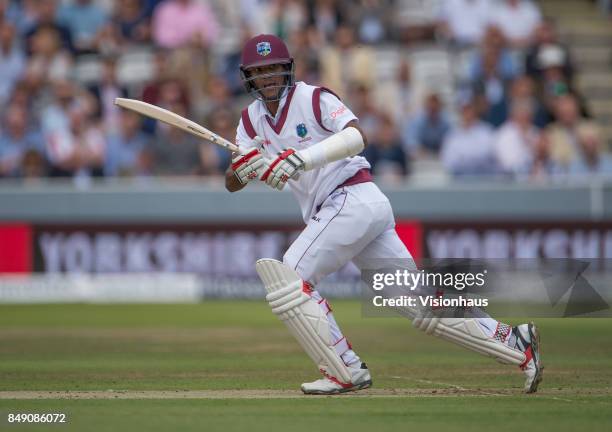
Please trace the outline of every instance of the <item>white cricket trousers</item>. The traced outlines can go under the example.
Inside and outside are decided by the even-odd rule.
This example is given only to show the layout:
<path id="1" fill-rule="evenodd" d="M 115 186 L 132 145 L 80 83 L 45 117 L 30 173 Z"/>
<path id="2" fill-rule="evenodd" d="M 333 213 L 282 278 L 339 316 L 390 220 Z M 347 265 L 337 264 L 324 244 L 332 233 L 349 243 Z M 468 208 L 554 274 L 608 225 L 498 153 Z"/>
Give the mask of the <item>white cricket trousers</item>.
<path id="1" fill-rule="evenodd" d="M 395 231 L 395 223 L 392 209 L 388 199 L 373 182 L 366 182 L 337 189 L 324 201 L 319 210 L 284 255 L 283 260 L 285 264 L 296 270 L 300 277 L 314 286 L 324 277 L 338 270 L 351 260 L 361 269 L 374 259 L 393 259 L 404 258 L 412 261 L 411 255 Z"/>
<path id="2" fill-rule="evenodd" d="M 337 189 L 324 201 L 319 210 L 284 255 L 283 262 L 297 271 L 301 278 L 314 287 L 324 277 L 338 270 L 351 260 L 360 269 L 372 269 L 372 263 L 383 262 L 390 259 L 394 262 L 405 259 L 408 267 L 414 267 L 413 258 L 395 231 L 395 222 L 393 212 L 388 199 L 373 182 L 366 182 Z M 332 341 L 336 344 L 345 343 L 348 350 L 341 356 L 347 365 L 359 364 L 360 360 L 342 333 L 331 313 L 329 303 L 315 290 L 310 294 L 327 313 L 331 325 Z M 500 323 L 483 312 L 476 320 L 485 333 L 490 337 L 496 337 L 501 333 L 504 342 L 508 339 L 507 325 Z"/>
<path id="3" fill-rule="evenodd" d="M 388 199 L 373 182 L 366 182 L 337 189 L 324 201 L 319 210 L 284 255 L 283 262 L 297 271 L 301 278 L 314 287 L 324 277 L 338 270 L 351 260 L 361 269 L 374 259 L 390 258 L 412 260 L 411 255 L 395 231 L 395 222 L 391 206 Z M 341 356 L 346 365 L 357 367 L 361 361 L 341 331 L 333 316 L 329 303 L 314 289 L 310 294 L 327 314 L 331 327 L 332 342 L 336 345 L 342 344 L 346 350 Z"/>

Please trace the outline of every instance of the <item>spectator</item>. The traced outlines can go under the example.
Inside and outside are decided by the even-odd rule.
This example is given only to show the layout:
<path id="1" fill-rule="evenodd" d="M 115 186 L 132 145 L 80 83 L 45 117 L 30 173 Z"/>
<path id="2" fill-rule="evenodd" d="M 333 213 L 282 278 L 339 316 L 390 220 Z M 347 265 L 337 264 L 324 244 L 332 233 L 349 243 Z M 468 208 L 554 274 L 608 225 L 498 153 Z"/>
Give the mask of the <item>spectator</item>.
<path id="1" fill-rule="evenodd" d="M 41 113 L 41 127 L 47 141 L 53 135 L 66 133 L 69 127 L 69 120 L 68 111 L 72 106 L 77 104 L 77 99 L 75 86 L 70 81 L 66 80 L 61 81 L 57 80 L 52 84 L 53 94 L 53 98 L 44 108 Z"/>
<path id="2" fill-rule="evenodd" d="M 119 56 L 126 48 L 126 42 L 122 37 L 119 27 L 114 25 L 113 23 L 109 21 L 101 27 L 101 28 L 97 33 L 94 43 L 95 51 L 102 56 Z"/>
<path id="3" fill-rule="evenodd" d="M 477 106 L 472 96 L 461 92 L 459 98 L 460 120 L 458 125 L 449 132 L 444 141 L 441 152 L 441 160 L 447 171 L 455 177 L 489 175 L 496 174 L 497 170 L 495 162 L 494 137 L 492 128 L 478 118 Z"/>
<path id="4" fill-rule="evenodd" d="M 88 90 L 92 93 L 96 100 L 99 111 L 96 115 L 102 118 L 103 125 L 108 134 L 116 132 L 119 127 L 119 109 L 114 102 L 116 97 L 127 97 L 127 89 L 118 84 L 116 73 L 116 57 L 109 56 L 103 59 L 103 65 L 102 78 L 100 83 L 96 85 L 90 86 Z"/>
<path id="5" fill-rule="evenodd" d="M 273 0 L 270 5 L 270 9 L 272 33 L 286 40 L 292 32 L 304 27 L 307 23 L 307 12 L 303 1 L 295 0 Z"/>
<path id="6" fill-rule="evenodd" d="M 191 107 L 190 101 L 191 103 L 190 97 L 185 87 L 180 79 L 167 79 L 160 84 L 158 98 L 156 102 L 160 106 L 164 108 L 170 109 L 169 106 L 179 103 L 186 111 L 190 111 Z"/>
<path id="7" fill-rule="evenodd" d="M 61 43 L 61 37 L 56 28 L 52 25 L 41 25 L 32 35 L 30 39 L 30 47 L 31 55 L 28 60 L 26 72 L 28 82 L 34 86 L 43 86 L 50 82 L 69 80 L 72 64 L 72 58 L 69 52 L 63 49 Z"/>
<path id="8" fill-rule="evenodd" d="M 143 92 L 142 100 L 148 103 L 160 106 L 167 109 L 172 104 L 179 103 L 186 107 L 190 107 L 190 99 L 186 90 L 182 82 L 178 79 L 167 75 L 167 78 L 157 79 L 146 86 Z M 144 130 L 149 133 L 154 133 L 157 122 L 152 119 L 146 119 L 143 126 Z"/>
<path id="9" fill-rule="evenodd" d="M 220 175 L 224 173 L 231 161 L 231 153 L 221 147 L 207 143 L 203 143 L 201 150 L 202 162 L 203 166 L 202 175 Z M 208 115 L 206 124 L 222 137 L 232 142 L 234 141 L 237 118 L 235 114 L 229 107 L 220 106 Z"/>
<path id="10" fill-rule="evenodd" d="M 151 28 L 147 14 L 147 11 L 143 4 L 143 0 L 118 0 L 115 5 L 114 14 L 112 20 L 113 25 L 117 28 L 120 35 L 123 40 L 130 43 L 148 43 L 151 38 Z"/>
<path id="11" fill-rule="evenodd" d="M 424 104 L 424 109 L 408 122 L 403 131 L 403 141 L 405 150 L 411 155 L 415 156 L 422 155 L 438 155 L 445 137 L 449 131 L 451 126 L 448 114 L 443 108 L 440 96 L 436 93 L 430 93 L 425 97 Z"/>
<path id="12" fill-rule="evenodd" d="M 557 45 L 546 45 L 539 50 L 536 62 L 538 69 L 540 73 L 539 80 L 545 94 L 555 97 L 567 93 L 570 88 L 571 82 L 564 71 L 564 67 L 567 63 L 565 53 L 561 47 Z"/>
<path id="13" fill-rule="evenodd" d="M 0 177 L 17 177 L 23 174 L 22 167 L 25 154 L 29 151 L 33 151 L 41 154 L 43 153 L 42 142 L 42 138 L 39 132 L 29 126 L 33 123 L 24 107 L 16 105 L 11 105 L 6 112 L 0 137 Z"/>
<path id="14" fill-rule="evenodd" d="M 141 119 L 140 115 L 128 110 L 123 110 L 120 115 L 120 127 L 116 132 L 109 134 L 107 142 L 107 151 L 105 156 L 104 173 L 107 176 L 143 176 L 149 174 L 152 168 L 146 151 L 150 138 L 141 131 Z"/>
<path id="15" fill-rule="evenodd" d="M 219 23 L 207 3 L 200 2 L 193 0 L 165 0 L 158 5 L 153 14 L 152 29 L 153 38 L 156 44 L 163 48 L 168 49 L 183 47 L 195 43 L 204 47 L 209 47 L 217 40 L 219 32 Z"/>
<path id="16" fill-rule="evenodd" d="M 236 73 L 241 63 L 241 56 L 244 43 L 255 35 L 263 33 L 270 33 L 268 19 L 268 11 L 270 2 L 266 0 L 226 0 L 211 2 L 214 6 L 214 11 L 221 28 L 219 42 L 212 48 L 214 60 L 209 71 L 211 75 L 223 76 L 229 87 L 231 94 L 237 96 L 244 96 L 244 87 L 239 73 Z M 201 86 L 203 93 L 206 87 Z M 285 40 L 290 44 L 290 39 Z"/>
<path id="17" fill-rule="evenodd" d="M 549 135 L 543 132 L 539 134 L 533 153 L 533 158 L 530 170 L 530 179 L 536 181 L 549 179 L 552 176 L 558 174 L 560 170 L 557 164 L 552 160 L 550 150 L 551 145 L 550 142 Z"/>
<path id="18" fill-rule="evenodd" d="M 47 165 L 46 161 L 44 157 L 39 151 L 32 149 L 25 151 L 23 156 L 21 170 L 21 178 L 31 181 L 32 180 L 39 179 L 47 175 Z"/>
<path id="19" fill-rule="evenodd" d="M 0 21 L 0 106 L 3 106 L 9 99 L 18 80 L 23 73 L 26 63 L 26 59 L 25 54 L 15 34 L 15 29 L 13 25 L 7 21 Z"/>
<path id="20" fill-rule="evenodd" d="M 392 10 L 387 12 L 391 19 L 390 27 L 393 31 L 394 38 L 408 46 L 414 43 L 430 42 L 434 42 L 436 38 L 436 30 L 442 30 L 443 24 L 439 23 L 442 1 L 417 2 L 410 0 L 400 0 L 393 2 Z"/>
<path id="21" fill-rule="evenodd" d="M 18 34 L 23 35 L 36 19 L 36 6 L 33 0 L 14 1 L 6 0 L 0 0 L 0 21 L 4 20 L 13 24 Z"/>
<path id="22" fill-rule="evenodd" d="M 421 102 L 416 100 L 412 78 L 411 64 L 406 59 L 402 59 L 398 66 L 395 84 L 396 84 L 397 112 L 396 118 L 399 119 L 414 112 L 416 104 Z"/>
<path id="23" fill-rule="evenodd" d="M 363 154 L 370 163 L 372 167 L 372 173 L 383 182 L 396 183 L 402 180 L 409 173 L 407 156 L 402 147 L 402 144 L 396 127 L 391 117 L 387 114 L 383 114 L 379 123 L 377 132 L 372 136 L 369 144 L 366 148 Z"/>
<path id="24" fill-rule="evenodd" d="M 219 35 L 219 26 L 217 18 L 206 2 L 201 2 L 194 0 L 167 0 L 159 4 L 154 13 L 152 28 L 154 41 L 163 48 L 169 50 L 169 60 L 172 67 L 177 72 L 186 89 L 196 98 L 203 97 L 211 68 L 210 63 L 212 58 L 209 54 Z"/>
<path id="25" fill-rule="evenodd" d="M 481 48 L 472 61 L 470 73 L 470 80 L 474 93 L 477 94 L 483 119 L 495 127 L 500 126 L 508 117 L 508 87 L 518 71 L 508 50 L 503 36 L 497 27 L 489 27 Z"/>
<path id="26" fill-rule="evenodd" d="M 58 34 L 61 44 L 61 48 L 74 53 L 74 48 L 72 39 L 72 35 L 69 28 L 65 25 L 59 24 L 56 19 L 57 13 L 57 0 L 36 0 L 35 4 L 36 10 L 35 8 L 36 13 L 34 22 L 29 27 L 25 33 L 25 40 L 28 47 L 28 54 L 31 55 L 31 39 L 41 27 L 53 29 Z"/>
<path id="27" fill-rule="evenodd" d="M 95 51 L 96 45 L 96 40 L 100 32 L 108 22 L 108 18 L 105 12 L 97 3 L 92 0 L 74 0 L 74 2 L 62 4 L 58 11 L 57 18 L 60 25 L 64 25 L 70 30 L 75 48 L 79 52 L 86 52 Z"/>
<path id="28" fill-rule="evenodd" d="M 356 84 L 351 87 L 351 93 L 349 98 L 350 104 L 352 110 L 359 120 L 360 126 L 368 138 L 374 135 L 378 129 L 381 115 L 380 111 L 375 107 L 371 93 L 371 89 L 367 86 Z"/>
<path id="29" fill-rule="evenodd" d="M 78 103 L 68 108 L 69 128 L 64 133 L 53 136 L 48 143 L 52 154 L 51 160 L 52 164 L 51 175 L 61 177 L 73 177 L 78 181 L 92 177 L 98 177 L 103 176 L 103 170 L 106 147 L 105 137 L 100 129 L 92 120 L 91 108 Z"/>
<path id="30" fill-rule="evenodd" d="M 577 128 L 577 140 L 579 147 L 575 159 L 570 163 L 568 171 L 570 175 L 586 177 L 595 176 L 599 176 L 612 177 L 612 156 L 608 153 L 602 151 L 602 145 L 601 132 L 596 126 L 591 123 L 585 123 Z"/>
<path id="31" fill-rule="evenodd" d="M 565 170 L 574 162 L 579 155 L 580 145 L 578 131 L 584 128 L 598 129 L 592 122 L 581 116 L 576 98 L 569 94 L 567 94 L 556 98 L 554 107 L 555 111 L 556 121 L 547 128 L 551 143 L 551 158 Z"/>
<path id="32" fill-rule="evenodd" d="M 32 109 L 34 104 L 33 97 L 31 89 L 29 85 L 25 80 L 21 80 L 16 83 L 11 94 L 9 99 L 7 101 L 7 105 L 17 105 L 25 109 L 29 112 L 33 111 Z M 4 107 L 0 107 L 0 112 L 4 112 Z"/>
<path id="33" fill-rule="evenodd" d="M 588 117 L 588 111 L 585 103 L 582 98 L 574 88 L 571 79 L 566 76 L 563 67 L 565 63 L 565 55 L 561 47 L 557 45 L 544 46 L 540 51 L 538 57 L 538 63 L 541 73 L 539 83 L 539 97 L 543 102 L 551 117 L 552 117 L 555 111 L 555 104 L 558 96 L 569 94 L 573 94 L 578 103 L 580 111 L 583 116 Z"/>
<path id="34" fill-rule="evenodd" d="M 541 22 L 541 14 L 537 6 L 530 0 L 502 0 L 500 4 L 496 5 L 492 10 L 491 23 L 500 29 L 505 38 L 513 48 L 520 49 L 527 47 L 531 41 L 537 27 Z"/>
<path id="35" fill-rule="evenodd" d="M 86 177 L 91 174 L 100 175 L 105 144 L 103 133 L 92 124 L 91 118 L 96 108 L 95 99 L 89 94 L 84 92 L 69 81 L 57 81 L 53 83 L 54 99 L 41 111 L 41 125 L 45 143 L 45 152 L 50 162 L 50 175 L 55 176 L 69 177 L 78 174 Z M 95 173 L 89 170 L 94 167 Z"/>
<path id="36" fill-rule="evenodd" d="M 308 17 L 308 26 L 315 29 L 323 43 L 326 44 L 332 42 L 339 26 L 344 24 L 342 13 L 342 8 L 340 2 L 332 0 L 315 0 L 306 2 Z"/>
<path id="37" fill-rule="evenodd" d="M 389 13 L 390 1 L 386 0 L 365 0 L 360 2 L 359 6 L 352 9 L 354 13 L 353 21 L 360 41 L 367 44 L 378 44 L 389 38 L 388 30 L 391 28 L 390 18 L 394 15 Z"/>
<path id="38" fill-rule="evenodd" d="M 223 76 L 212 76 L 208 83 L 208 88 L 206 93 L 207 97 L 196 101 L 197 107 L 194 107 L 198 117 L 203 118 L 207 118 L 215 113 L 214 111 L 226 109 L 232 110 L 232 99 L 227 82 Z"/>
<path id="39" fill-rule="evenodd" d="M 381 80 L 377 83 L 374 96 L 378 107 L 383 111 L 391 115 L 396 125 L 405 125 L 422 106 L 421 94 L 417 95 L 418 90 L 426 91 L 425 86 L 415 88 L 412 79 L 412 74 L 411 65 L 405 58 L 401 58 L 397 64 L 394 79 Z"/>
<path id="40" fill-rule="evenodd" d="M 151 19 L 154 12 L 158 5 L 164 1 L 166 0 L 143 0 L 143 7 L 147 17 Z"/>
<path id="41" fill-rule="evenodd" d="M 149 150 L 153 163 L 153 172 L 155 175 L 172 176 L 179 176 L 196 175 L 202 173 L 202 165 L 200 149 L 200 142 L 197 138 L 178 129 L 164 124 L 158 124 L 155 138 Z M 172 111 L 182 116 L 187 117 L 187 111 L 186 106 L 179 101 L 171 103 L 167 108 Z"/>
<path id="42" fill-rule="evenodd" d="M 371 88 L 374 84 L 374 70 L 375 60 L 374 55 L 370 48 L 358 46 L 355 42 L 353 29 L 347 26 L 340 26 L 337 30 L 334 45 L 329 45 L 323 49 L 320 56 L 321 62 L 321 79 L 323 84 L 332 89 L 341 97 L 345 97 L 348 92 L 347 84 L 358 84 Z"/>
<path id="43" fill-rule="evenodd" d="M 153 69 L 153 76 L 151 81 L 145 83 L 141 97 L 143 101 L 153 104 L 157 104 L 160 88 L 163 83 L 168 80 L 176 77 L 176 75 L 172 69 L 170 64 L 168 52 L 164 50 L 159 50 L 154 54 Z"/>
<path id="44" fill-rule="evenodd" d="M 535 126 L 541 129 L 554 120 L 548 112 L 540 100 L 536 98 L 535 87 L 533 80 L 527 75 L 521 75 L 512 82 L 510 89 L 510 103 L 515 100 L 530 100 L 533 108 L 533 117 L 532 121 Z"/>
<path id="45" fill-rule="evenodd" d="M 523 176 L 528 174 L 533 163 L 533 156 L 539 137 L 539 131 L 532 125 L 533 113 L 533 107 L 531 101 L 527 99 L 513 101 L 509 120 L 503 124 L 501 128 L 497 131 L 495 139 L 495 148 L 497 163 L 501 171 L 516 177 Z"/>
<path id="46" fill-rule="evenodd" d="M 572 82 L 574 69 L 568 49 L 559 42 L 554 22 L 550 19 L 546 19 L 536 28 L 534 40 L 527 50 L 525 61 L 525 72 L 538 82 L 542 79 L 543 72 L 543 68 L 551 62 L 550 58 L 554 56 L 557 60 L 552 61 L 561 69 L 564 77 L 568 82 Z M 552 53 L 550 47 L 555 47 L 556 53 Z M 543 51 L 549 51 L 544 54 Z"/>
<path id="47" fill-rule="evenodd" d="M 441 7 L 438 19 L 438 27 L 440 32 L 451 42 L 460 46 L 473 46 L 478 44 L 483 39 L 487 27 L 490 21 L 491 11 L 490 0 L 446 0 L 441 3 Z"/>
<path id="48" fill-rule="evenodd" d="M 488 52 L 484 59 L 484 76 L 474 81 L 472 86 L 478 102 L 478 110 L 483 120 L 495 127 L 498 127 L 505 122 L 507 118 L 508 96 L 508 90 L 509 80 L 503 79 L 495 65 L 497 64 L 495 54 Z"/>
<path id="49" fill-rule="evenodd" d="M 296 81 L 302 81 L 316 83 L 320 82 L 320 68 L 318 51 L 312 40 L 312 33 L 311 29 L 306 28 L 300 29 L 293 32 L 290 37 L 290 41 L 291 51 L 295 60 L 295 71 Z"/>
<path id="50" fill-rule="evenodd" d="M 511 80 L 517 75 L 518 69 L 509 50 L 508 50 L 506 41 L 500 29 L 494 26 L 487 27 L 480 49 L 472 59 L 469 73 L 469 77 L 472 82 L 476 82 L 485 79 L 487 74 L 487 69 L 494 69 L 496 75 L 505 81 Z"/>
<path id="51" fill-rule="evenodd" d="M 507 120 L 508 86 L 517 73 L 517 69 L 508 50 L 506 49 L 505 42 L 501 33 L 496 27 L 489 27 L 480 52 L 473 59 L 470 76 L 473 89 L 480 97 L 483 107 L 483 119 L 495 127 L 499 126 Z"/>

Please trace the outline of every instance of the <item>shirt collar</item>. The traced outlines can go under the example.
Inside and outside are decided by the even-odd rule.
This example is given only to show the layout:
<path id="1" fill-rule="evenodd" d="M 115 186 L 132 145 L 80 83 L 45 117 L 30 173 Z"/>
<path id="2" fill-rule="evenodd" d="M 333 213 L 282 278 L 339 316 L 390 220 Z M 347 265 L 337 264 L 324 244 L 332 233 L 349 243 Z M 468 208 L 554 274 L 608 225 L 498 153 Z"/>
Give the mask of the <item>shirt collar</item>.
<path id="1" fill-rule="evenodd" d="M 273 117 L 272 115 L 268 109 L 266 103 L 262 100 L 259 102 L 263 105 L 264 111 L 274 122 L 277 122 L 285 105 L 287 101 L 287 97 L 289 92 L 287 87 L 283 88 L 283 93 L 279 102 L 279 105 L 275 115 Z"/>

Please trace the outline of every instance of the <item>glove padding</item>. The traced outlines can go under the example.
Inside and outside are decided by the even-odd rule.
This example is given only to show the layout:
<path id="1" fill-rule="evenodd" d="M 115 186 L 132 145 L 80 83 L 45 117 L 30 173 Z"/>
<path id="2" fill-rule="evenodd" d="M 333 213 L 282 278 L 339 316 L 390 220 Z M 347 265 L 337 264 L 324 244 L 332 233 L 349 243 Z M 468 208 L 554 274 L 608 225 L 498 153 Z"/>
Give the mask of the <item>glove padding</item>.
<path id="1" fill-rule="evenodd" d="M 266 169 L 267 165 L 259 149 L 253 149 L 245 154 L 238 155 L 232 159 L 231 168 L 241 184 L 246 184 L 251 181 L 259 178 Z"/>
<path id="2" fill-rule="evenodd" d="M 289 179 L 299 177 L 299 170 L 303 170 L 304 166 L 304 161 L 296 150 L 292 148 L 289 148 L 278 154 L 277 158 L 271 162 L 267 169 L 261 177 L 261 180 L 266 182 L 266 184 L 279 190 L 283 189 Z"/>

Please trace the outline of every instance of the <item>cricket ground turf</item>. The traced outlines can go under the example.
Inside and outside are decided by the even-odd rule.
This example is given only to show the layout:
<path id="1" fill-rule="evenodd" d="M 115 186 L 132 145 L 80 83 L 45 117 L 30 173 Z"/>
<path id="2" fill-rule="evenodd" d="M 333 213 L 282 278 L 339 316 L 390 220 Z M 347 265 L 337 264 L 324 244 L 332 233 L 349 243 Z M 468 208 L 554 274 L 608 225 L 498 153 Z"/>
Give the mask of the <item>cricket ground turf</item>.
<path id="1" fill-rule="evenodd" d="M 264 302 L 213 301 L 192 305 L 0 305 L 0 431 L 59 430 L 100 431 L 133 430 L 160 431 L 288 431 L 485 430 L 503 431 L 510 430 L 610 430 L 612 426 L 612 319 L 537 319 L 542 336 L 544 380 L 537 394 L 522 395 L 523 375 L 517 368 L 505 366 L 416 331 L 403 318 L 363 318 L 357 301 L 334 301 L 334 312 L 346 335 L 373 372 L 374 388 L 365 391 L 337 396 L 303 396 L 299 391 L 300 382 L 318 379 L 314 366 Z M 28 424 L 7 422 L 10 413 L 66 413 L 66 424 Z"/>

